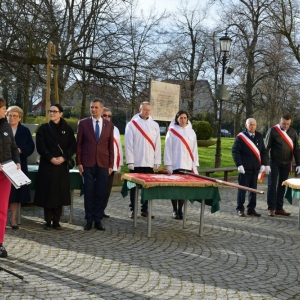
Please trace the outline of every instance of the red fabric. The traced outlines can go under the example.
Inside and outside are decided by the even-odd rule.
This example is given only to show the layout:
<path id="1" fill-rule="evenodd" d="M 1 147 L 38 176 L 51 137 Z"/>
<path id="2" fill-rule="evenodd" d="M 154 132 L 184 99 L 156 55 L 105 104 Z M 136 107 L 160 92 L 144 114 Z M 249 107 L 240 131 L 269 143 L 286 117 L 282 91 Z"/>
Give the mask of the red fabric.
<path id="1" fill-rule="evenodd" d="M 205 183 L 210 183 L 213 181 L 205 179 L 204 179 L 190 175 L 172 174 L 154 174 L 134 173 L 126 173 L 126 177 L 132 177 L 137 178 L 146 182 L 147 183 L 153 182 L 168 183 L 168 182 L 172 183 L 176 182 L 176 184 L 180 185 L 180 183 L 200 183 L 198 182 Z"/>
<path id="2" fill-rule="evenodd" d="M 114 137 L 114 142 L 117 148 L 117 158 L 116 163 L 118 169 L 120 165 L 120 154 L 118 142 Z"/>
<path id="3" fill-rule="evenodd" d="M 3 172 L 0 172 L 0 188 L 1 186 L 0 195 L 0 243 L 3 243 L 4 239 L 5 232 L 7 219 L 7 215 L 9 198 L 11 187 L 11 183 L 4 174 Z"/>

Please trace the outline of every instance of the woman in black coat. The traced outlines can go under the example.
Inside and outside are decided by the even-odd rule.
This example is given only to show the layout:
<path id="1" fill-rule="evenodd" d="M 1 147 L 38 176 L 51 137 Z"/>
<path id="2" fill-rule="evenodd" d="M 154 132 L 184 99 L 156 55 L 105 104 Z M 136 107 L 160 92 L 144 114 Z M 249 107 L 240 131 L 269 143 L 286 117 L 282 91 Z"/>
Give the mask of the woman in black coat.
<path id="1" fill-rule="evenodd" d="M 20 122 L 23 116 L 23 111 L 20 107 L 16 106 L 10 106 L 7 110 L 6 116 L 7 114 L 8 121 L 12 129 L 18 149 L 20 156 L 21 164 L 21 168 L 24 173 L 28 176 L 27 157 L 31 155 L 34 151 L 35 147 L 30 130 L 26 127 L 20 124 Z M 26 203 L 30 202 L 30 192 L 29 185 L 25 185 L 17 189 L 13 186 L 12 186 L 10 194 L 9 202 L 11 214 L 11 218 L 10 222 L 12 229 L 19 229 L 16 218 L 17 213 L 19 205 L 19 203 Z"/>
<path id="2" fill-rule="evenodd" d="M 36 144 L 37 150 L 40 155 L 40 161 L 36 186 L 36 190 L 34 200 L 34 204 L 41 207 L 44 207 L 44 212 L 45 222 L 44 229 L 51 229 L 51 221 L 53 229 L 62 229 L 59 223 L 62 211 L 62 206 L 67 206 L 71 204 L 70 189 L 69 170 L 67 164 L 68 159 L 72 157 L 76 150 L 76 142 L 73 130 L 62 117 L 63 113 L 63 107 L 59 104 L 55 104 L 50 107 L 50 122 L 41 125 L 38 130 L 36 136 Z"/>

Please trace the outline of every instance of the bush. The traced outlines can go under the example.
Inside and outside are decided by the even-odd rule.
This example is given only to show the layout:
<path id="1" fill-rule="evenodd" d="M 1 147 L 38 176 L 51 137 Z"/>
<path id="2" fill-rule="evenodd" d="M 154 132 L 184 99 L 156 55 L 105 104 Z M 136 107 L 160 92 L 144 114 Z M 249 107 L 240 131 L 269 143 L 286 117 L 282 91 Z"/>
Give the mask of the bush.
<path id="1" fill-rule="evenodd" d="M 197 140 L 208 140 L 212 137 L 213 129 L 209 122 L 205 121 L 192 121 L 192 126 L 196 134 L 197 138 Z"/>

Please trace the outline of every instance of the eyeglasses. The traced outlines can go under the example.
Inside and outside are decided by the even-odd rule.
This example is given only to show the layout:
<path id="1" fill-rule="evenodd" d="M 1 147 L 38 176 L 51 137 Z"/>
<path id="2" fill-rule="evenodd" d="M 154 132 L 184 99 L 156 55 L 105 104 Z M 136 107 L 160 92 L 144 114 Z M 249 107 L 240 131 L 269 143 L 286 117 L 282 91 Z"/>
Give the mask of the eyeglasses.
<path id="1" fill-rule="evenodd" d="M 61 111 L 52 110 L 48 110 L 48 113 L 54 113 L 55 114 L 60 112 Z"/>
<path id="2" fill-rule="evenodd" d="M 10 115 L 9 113 L 8 117 L 10 118 L 14 118 L 15 119 L 19 118 L 19 115 Z"/>
<path id="3" fill-rule="evenodd" d="M 111 118 L 112 116 L 113 115 L 103 114 L 103 117 L 106 117 Z"/>

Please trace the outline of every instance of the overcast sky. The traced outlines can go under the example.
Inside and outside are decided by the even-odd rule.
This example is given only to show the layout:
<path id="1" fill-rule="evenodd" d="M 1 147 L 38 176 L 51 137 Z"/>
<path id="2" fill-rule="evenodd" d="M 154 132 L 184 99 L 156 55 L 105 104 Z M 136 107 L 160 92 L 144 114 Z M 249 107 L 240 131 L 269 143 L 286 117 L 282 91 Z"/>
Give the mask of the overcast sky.
<path id="1" fill-rule="evenodd" d="M 181 2 L 181 0 L 139 0 L 139 7 L 145 11 L 149 10 L 154 4 L 156 9 L 160 13 L 166 10 L 169 12 L 175 11 L 179 6 Z M 192 8 L 199 4 L 199 8 L 200 7 L 204 6 L 207 1 L 203 0 L 188 0 L 188 6 Z M 216 14 L 217 13 L 214 13 L 215 9 L 214 6 L 211 10 L 211 17 L 209 17 L 207 23 L 209 24 L 213 24 L 213 20 L 214 18 L 218 18 Z"/>

